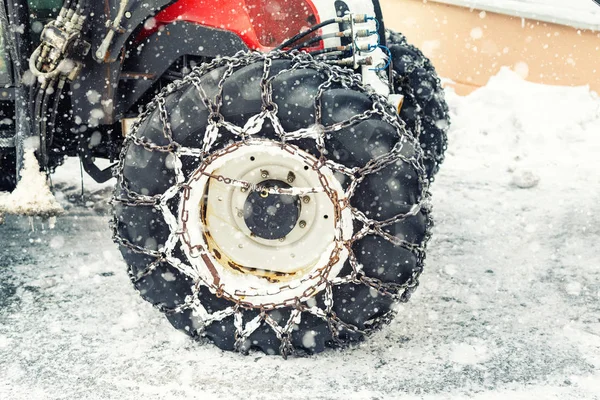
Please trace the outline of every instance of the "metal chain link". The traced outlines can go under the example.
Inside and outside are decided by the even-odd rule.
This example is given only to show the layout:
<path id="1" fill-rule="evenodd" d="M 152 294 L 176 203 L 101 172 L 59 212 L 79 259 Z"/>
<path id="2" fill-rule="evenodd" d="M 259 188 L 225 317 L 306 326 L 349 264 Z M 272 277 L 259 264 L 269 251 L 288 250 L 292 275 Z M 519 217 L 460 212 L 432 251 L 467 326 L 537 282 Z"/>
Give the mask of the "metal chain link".
<path id="1" fill-rule="evenodd" d="M 161 212 L 170 230 L 170 237 L 160 250 L 149 250 L 120 236 L 116 217 L 112 220 L 113 238 L 118 244 L 135 252 L 147 255 L 154 259 L 144 271 L 130 277 L 135 284 L 153 272 L 161 262 L 167 263 L 193 280 L 192 295 L 187 297 L 184 304 L 171 312 L 191 309 L 204 327 L 233 315 L 235 330 L 235 348 L 242 352 L 246 341 L 263 323 L 270 326 L 280 341 L 280 352 L 285 357 L 296 352 L 291 342 L 291 332 L 294 326 L 300 323 L 303 313 L 308 313 L 327 322 L 334 342 L 341 346 L 345 344 L 339 336 L 342 329 L 364 335 L 368 335 L 393 319 L 395 313 L 391 311 L 368 322 L 364 330 L 343 321 L 332 311 L 335 303 L 332 287 L 349 284 L 363 284 L 398 302 L 406 302 L 418 285 L 418 278 L 423 269 L 426 245 L 433 225 L 430 215 L 428 184 L 422 162 L 423 155 L 416 139 L 407 133 L 395 110 L 384 98 L 362 83 L 361 76 L 339 67 L 318 62 L 305 53 L 296 52 L 248 53 L 241 52 L 233 56 L 218 58 L 195 69 L 181 80 L 169 85 L 143 110 L 124 142 L 120 159 L 114 171 L 119 180 L 112 203 L 127 206 L 151 206 Z M 285 189 L 281 188 L 267 188 L 221 175 L 205 174 L 219 182 L 252 191 L 265 191 L 275 194 L 295 196 L 310 193 L 326 193 L 336 208 L 335 228 L 338 243 L 329 263 L 319 271 L 321 275 L 317 285 L 304 293 L 304 299 L 323 291 L 325 309 L 300 302 L 298 296 L 276 304 L 261 304 L 259 315 L 244 323 L 244 310 L 256 307 L 213 283 L 204 282 L 194 267 L 172 255 L 176 244 L 188 240 L 185 219 L 181 225 L 168 206 L 168 202 L 178 196 L 185 202 L 190 190 L 183 172 L 181 158 L 192 156 L 200 159 L 200 173 L 215 159 L 244 145 L 258 133 L 266 120 L 270 121 L 280 140 L 282 148 L 294 151 L 294 147 L 286 142 L 300 138 L 312 138 L 320 152 L 319 159 L 306 159 L 305 164 L 319 174 L 322 187 Z M 419 175 L 419 201 L 406 212 L 383 221 L 372 220 L 348 203 L 364 178 L 398 161 L 410 165 Z M 374 159 L 361 168 L 349 168 L 325 158 L 325 135 L 357 124 L 378 115 L 398 131 L 399 141 L 390 152 Z M 319 86 L 315 100 L 315 126 L 287 133 L 280 123 L 273 97 L 272 81 L 283 73 L 306 68 L 312 69 L 327 76 L 326 81 Z M 418 264 L 406 284 L 382 281 L 365 275 L 352 249 L 353 244 L 368 235 L 377 235 L 414 253 Z M 144 195 L 131 190 L 124 174 L 127 151 L 132 144 L 148 150 L 173 154 L 175 158 L 176 183 L 163 194 L 154 196 Z M 238 68 L 259 62 L 263 63 L 263 72 L 260 83 L 262 111 L 250 119 L 243 128 L 228 123 L 220 112 L 223 100 L 223 89 L 226 81 Z M 183 147 L 174 140 L 166 100 L 169 95 L 187 86 L 195 87 L 203 103 L 210 112 L 201 148 Z M 328 126 L 322 124 L 322 95 L 334 84 L 367 94 L 373 103 L 372 108 L 347 120 Z M 428 221 L 424 238 L 420 243 L 411 243 L 385 232 L 386 227 L 415 216 L 422 212 Z M 351 182 L 345 192 L 346 200 L 341 202 L 320 171 L 323 166 L 350 178 Z M 232 305 L 224 310 L 209 313 L 199 300 L 199 291 L 202 286 L 208 287 L 213 294 L 231 301 Z M 157 111 L 166 144 L 155 143 L 141 135 L 140 126 L 153 116 Z M 337 261 L 341 250 L 347 251 L 352 273 L 348 276 L 336 277 L 328 281 L 325 277 Z M 353 220 L 360 222 L 364 226 L 348 240 L 343 240 L 341 214 L 343 208 L 351 209 Z M 241 139 L 229 149 L 211 153 L 217 134 L 223 128 Z M 217 84 L 217 92 L 212 100 L 203 87 L 202 76 L 221 68 L 225 69 Z M 288 306 L 291 310 L 290 318 L 282 326 L 268 313 L 272 310 Z M 290 60 L 291 66 L 271 76 L 272 61 L 277 59 Z M 207 250 L 198 248 L 192 257 L 206 255 Z M 406 145 L 415 150 L 410 157 L 403 153 Z M 280 292 L 290 287 L 282 286 Z"/>

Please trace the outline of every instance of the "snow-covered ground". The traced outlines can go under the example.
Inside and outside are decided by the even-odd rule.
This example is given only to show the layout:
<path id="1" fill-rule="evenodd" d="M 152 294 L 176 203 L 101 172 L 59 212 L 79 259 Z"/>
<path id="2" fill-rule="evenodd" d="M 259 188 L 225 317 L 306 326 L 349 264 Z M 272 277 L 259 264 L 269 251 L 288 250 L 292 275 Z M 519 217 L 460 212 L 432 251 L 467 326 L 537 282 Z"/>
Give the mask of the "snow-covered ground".
<path id="1" fill-rule="evenodd" d="M 310 358 L 286 360 L 255 353 L 246 357 L 194 342 L 171 328 L 166 319 L 140 298 L 130 285 L 122 259 L 111 241 L 103 202 L 108 193 L 97 185 L 86 185 L 85 200 L 79 200 L 78 164 L 70 163 L 53 178 L 62 192 L 59 198 L 69 213 L 59 218 L 55 230 L 44 230 L 38 220 L 31 231 L 29 220 L 10 216 L 0 230 L 0 399 L 293 399 L 551 399 L 600 399 L 600 175 L 597 156 L 600 152 L 600 100 L 585 88 L 548 87 L 524 82 L 505 69 L 485 87 L 464 98 L 447 93 L 454 117 L 447 159 L 433 187 L 437 224 L 421 286 L 409 304 L 403 305 L 396 321 L 361 346 L 343 352 L 333 351 Z"/>

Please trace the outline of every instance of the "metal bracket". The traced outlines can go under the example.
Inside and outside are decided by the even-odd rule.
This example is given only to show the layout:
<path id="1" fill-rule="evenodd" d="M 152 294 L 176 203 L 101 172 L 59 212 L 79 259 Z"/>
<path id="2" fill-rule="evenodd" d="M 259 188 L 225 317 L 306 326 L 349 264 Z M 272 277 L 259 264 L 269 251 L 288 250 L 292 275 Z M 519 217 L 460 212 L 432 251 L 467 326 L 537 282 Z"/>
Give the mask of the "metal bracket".
<path id="1" fill-rule="evenodd" d="M 79 157 L 82 164 L 83 168 L 89 176 L 93 178 L 97 183 L 102 183 L 106 182 L 113 177 L 112 169 L 118 164 L 113 164 L 108 167 L 104 169 L 100 169 L 94 162 L 93 158 L 89 156 L 84 154 L 80 154 Z"/>

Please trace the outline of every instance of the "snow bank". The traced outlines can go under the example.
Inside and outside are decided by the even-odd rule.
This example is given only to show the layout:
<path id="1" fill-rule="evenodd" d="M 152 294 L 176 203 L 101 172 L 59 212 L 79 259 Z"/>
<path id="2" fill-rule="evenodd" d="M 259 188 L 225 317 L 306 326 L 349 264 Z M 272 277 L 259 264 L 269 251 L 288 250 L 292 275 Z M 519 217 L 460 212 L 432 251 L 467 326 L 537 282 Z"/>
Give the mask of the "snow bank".
<path id="1" fill-rule="evenodd" d="M 461 168 L 472 169 L 473 159 L 482 160 L 488 165 L 498 164 L 513 175 L 512 179 L 516 186 L 534 186 L 539 179 L 572 180 L 576 178 L 574 168 L 582 173 L 597 174 L 597 166 L 590 161 L 593 154 L 600 154 L 600 100 L 595 92 L 590 92 L 589 87 L 564 87 L 543 85 L 525 81 L 510 69 L 504 68 L 484 86 L 466 97 L 461 97 L 448 90 L 447 96 L 453 113 L 452 129 L 450 136 L 449 155 L 461 154 L 455 161 Z M 475 174 L 488 172 L 473 170 Z M 548 168 L 563 165 L 560 169 Z"/>

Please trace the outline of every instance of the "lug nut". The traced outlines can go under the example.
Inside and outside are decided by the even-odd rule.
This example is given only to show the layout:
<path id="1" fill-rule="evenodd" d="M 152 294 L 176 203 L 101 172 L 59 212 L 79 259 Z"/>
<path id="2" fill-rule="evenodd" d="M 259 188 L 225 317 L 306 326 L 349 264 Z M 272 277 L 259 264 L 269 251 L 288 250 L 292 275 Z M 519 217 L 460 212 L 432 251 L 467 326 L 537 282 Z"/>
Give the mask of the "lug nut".
<path id="1" fill-rule="evenodd" d="M 261 177 L 263 178 L 267 178 L 269 176 L 269 172 L 266 170 L 261 170 Z"/>
<path id="2" fill-rule="evenodd" d="M 307 224 L 306 225 L 306 221 L 303 220 L 299 222 L 299 227 L 301 228 L 305 228 Z"/>
<path id="3" fill-rule="evenodd" d="M 295 178 L 296 178 L 295 174 L 291 171 L 290 171 L 287 176 L 287 182 L 290 183 L 294 182 Z"/>
<path id="4" fill-rule="evenodd" d="M 309 203 L 310 201 L 310 197 L 308 196 L 304 196 L 303 198 L 303 202 L 305 203 Z"/>

